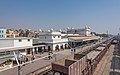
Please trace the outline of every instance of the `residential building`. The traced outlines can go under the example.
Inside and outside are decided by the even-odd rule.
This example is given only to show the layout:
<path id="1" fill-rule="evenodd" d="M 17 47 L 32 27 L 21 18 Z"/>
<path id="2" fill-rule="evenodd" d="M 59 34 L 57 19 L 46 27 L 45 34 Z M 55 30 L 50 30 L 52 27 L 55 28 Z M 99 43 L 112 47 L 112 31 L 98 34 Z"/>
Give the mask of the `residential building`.
<path id="1" fill-rule="evenodd" d="M 5 38 L 6 36 L 6 29 L 1 27 L 0 30 L 0 38 Z"/>
<path id="2" fill-rule="evenodd" d="M 12 38 L 13 37 L 19 37 L 19 33 L 17 31 L 10 29 L 8 29 L 6 33 L 6 37 Z"/>

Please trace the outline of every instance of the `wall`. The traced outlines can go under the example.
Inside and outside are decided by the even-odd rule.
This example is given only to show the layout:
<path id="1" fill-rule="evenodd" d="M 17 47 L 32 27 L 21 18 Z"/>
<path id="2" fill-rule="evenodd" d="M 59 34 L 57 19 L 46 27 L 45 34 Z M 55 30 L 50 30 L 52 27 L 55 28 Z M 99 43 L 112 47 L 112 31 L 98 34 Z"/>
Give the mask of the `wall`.
<path id="1" fill-rule="evenodd" d="M 37 44 L 39 40 L 39 38 L 34 38 L 33 40 L 33 44 Z"/>
<path id="2" fill-rule="evenodd" d="M 7 47 L 13 47 L 14 45 L 14 41 L 9 39 L 0 39 L 0 48 Z"/>
<path id="3" fill-rule="evenodd" d="M 40 35 L 39 38 L 39 40 L 47 40 L 45 39 L 51 40 L 52 38 L 52 36 L 48 35 Z"/>
<path id="4" fill-rule="evenodd" d="M 59 43 L 68 42 L 68 38 L 63 38 L 65 39 L 53 39 L 53 43 Z"/>
<path id="5" fill-rule="evenodd" d="M 52 42 L 52 36 L 48 35 L 39 35 L 39 42 L 42 43 L 48 42 Z"/>
<path id="6" fill-rule="evenodd" d="M 53 50 L 55 50 L 56 46 L 57 45 L 58 45 L 60 50 L 61 46 L 62 44 L 64 49 L 65 48 L 65 44 L 69 44 L 67 43 L 58 43 L 60 44 L 53 44 Z"/>
<path id="7" fill-rule="evenodd" d="M 88 28 L 87 27 L 85 32 L 86 36 L 91 36 L 91 30 Z"/>
<path id="8" fill-rule="evenodd" d="M 61 35 L 52 35 L 52 39 L 61 39 Z"/>
<path id="9" fill-rule="evenodd" d="M 28 46 L 32 46 L 33 40 L 31 38 L 29 42 L 28 39 L 20 39 L 23 41 L 19 42 L 19 39 L 15 39 L 17 40 L 14 40 L 14 47 L 21 47 Z"/>

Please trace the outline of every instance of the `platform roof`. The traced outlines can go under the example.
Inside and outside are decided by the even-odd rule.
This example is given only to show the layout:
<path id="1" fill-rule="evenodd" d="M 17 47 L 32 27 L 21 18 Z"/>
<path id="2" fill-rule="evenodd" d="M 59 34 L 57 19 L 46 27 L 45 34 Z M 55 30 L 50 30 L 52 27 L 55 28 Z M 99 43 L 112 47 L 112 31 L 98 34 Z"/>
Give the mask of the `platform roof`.
<path id="1" fill-rule="evenodd" d="M 75 37 L 69 37 L 69 39 L 76 41 L 85 41 L 92 40 L 99 39 L 99 37 L 95 36 L 90 37 L 92 36 L 76 36 L 78 37 L 73 36 Z"/>
<path id="2" fill-rule="evenodd" d="M 38 45 L 34 46 L 30 46 L 18 47 L 14 47 L 4 48 L 0 48 L 0 52 L 11 51 L 15 51 L 19 50 L 32 48 L 39 47 L 44 47 L 46 45 Z"/>

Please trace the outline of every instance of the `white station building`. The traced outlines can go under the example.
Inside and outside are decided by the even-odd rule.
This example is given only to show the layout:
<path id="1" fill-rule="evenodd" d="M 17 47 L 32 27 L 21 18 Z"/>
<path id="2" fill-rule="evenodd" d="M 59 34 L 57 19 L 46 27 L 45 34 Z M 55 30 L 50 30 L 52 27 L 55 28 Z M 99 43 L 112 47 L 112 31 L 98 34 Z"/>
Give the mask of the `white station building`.
<path id="1" fill-rule="evenodd" d="M 39 36 L 39 43 L 41 43 L 46 44 L 46 48 L 44 48 L 48 51 L 51 50 L 56 51 L 59 50 L 57 51 L 61 50 L 69 48 L 68 47 L 68 38 L 65 38 L 64 36 L 64 39 L 61 33 L 62 32 L 57 31 L 53 31 L 51 28 L 51 30 L 45 31 L 40 31 Z"/>

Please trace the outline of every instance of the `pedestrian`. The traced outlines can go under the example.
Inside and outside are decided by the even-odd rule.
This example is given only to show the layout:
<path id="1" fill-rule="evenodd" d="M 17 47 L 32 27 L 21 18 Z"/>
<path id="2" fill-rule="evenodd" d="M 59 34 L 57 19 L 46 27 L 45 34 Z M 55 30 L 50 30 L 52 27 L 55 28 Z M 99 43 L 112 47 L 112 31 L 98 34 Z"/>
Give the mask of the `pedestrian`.
<path id="1" fill-rule="evenodd" d="M 71 49 L 71 52 L 73 52 L 73 49 Z"/>
<path id="2" fill-rule="evenodd" d="M 76 49 L 74 49 L 74 52 L 76 52 Z"/>
<path id="3" fill-rule="evenodd" d="M 48 52 L 48 56 L 49 60 L 51 59 L 50 52 Z"/>

